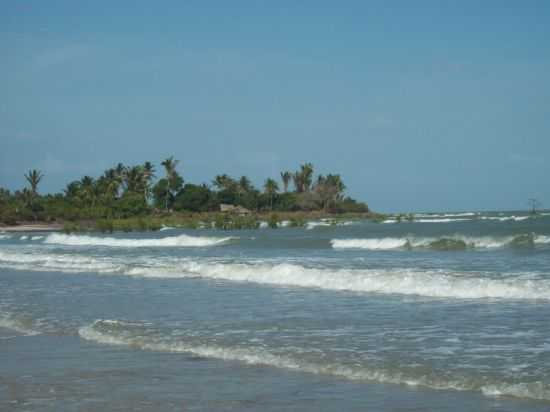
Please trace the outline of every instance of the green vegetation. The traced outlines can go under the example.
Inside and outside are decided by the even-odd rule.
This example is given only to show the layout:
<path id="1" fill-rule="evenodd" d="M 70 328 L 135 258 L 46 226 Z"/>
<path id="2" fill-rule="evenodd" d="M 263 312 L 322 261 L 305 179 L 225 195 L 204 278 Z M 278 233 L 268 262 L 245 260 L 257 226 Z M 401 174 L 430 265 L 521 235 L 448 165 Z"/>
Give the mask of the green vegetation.
<path id="1" fill-rule="evenodd" d="M 215 176 L 211 185 L 186 183 L 177 169 L 179 162 L 172 156 L 159 163 L 163 169 L 162 177 L 156 180 L 155 167 L 151 162 L 129 166 L 121 163 L 104 171 L 99 177 L 85 176 L 68 184 L 62 193 L 39 195 L 39 185 L 44 177 L 41 171 L 31 170 L 24 175 L 29 187 L 13 192 L 0 188 L 0 224 L 11 225 L 21 222 L 63 222 L 66 231 L 96 230 L 104 232 L 139 230 L 157 230 L 165 226 L 193 228 L 204 227 L 214 227 L 222 229 L 257 229 L 261 220 L 267 221 L 269 227 L 277 227 L 280 221 L 289 220 L 292 227 L 304 226 L 307 220 L 331 216 L 370 216 L 368 206 L 344 195 L 346 187 L 339 174 L 315 175 L 312 163 L 304 163 L 296 172 L 282 171 L 280 175 L 282 185 L 273 178 L 266 178 L 261 192 L 254 186 L 248 177 L 234 178 L 225 174 Z M 230 205 L 228 212 L 220 213 L 220 205 Z"/>

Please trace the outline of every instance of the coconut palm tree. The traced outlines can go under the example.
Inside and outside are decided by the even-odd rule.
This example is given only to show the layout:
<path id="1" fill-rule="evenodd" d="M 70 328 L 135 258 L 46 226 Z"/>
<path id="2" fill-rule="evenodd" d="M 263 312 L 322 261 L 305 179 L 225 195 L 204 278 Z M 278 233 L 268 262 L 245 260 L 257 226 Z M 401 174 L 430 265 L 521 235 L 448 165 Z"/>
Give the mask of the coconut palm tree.
<path id="1" fill-rule="evenodd" d="M 39 182 L 41 181 L 44 176 L 41 172 L 35 169 L 31 170 L 29 170 L 28 174 L 23 175 L 27 181 L 30 184 L 32 193 L 35 197 L 38 193 L 37 190 Z"/>
<path id="2" fill-rule="evenodd" d="M 142 166 L 133 166 L 126 169 L 125 177 L 126 187 L 127 192 L 138 193 L 143 193 L 144 178 L 144 174 Z"/>
<path id="3" fill-rule="evenodd" d="M 279 189 L 277 182 L 273 179 L 269 178 L 265 181 L 264 185 L 264 189 L 265 193 L 269 195 L 270 199 L 270 210 L 274 209 L 273 208 L 273 197 Z"/>
<path id="4" fill-rule="evenodd" d="M 285 171 L 280 173 L 283 184 L 284 191 L 285 193 L 288 191 L 288 187 L 292 176 L 291 172 L 287 171 Z"/>
<path id="5" fill-rule="evenodd" d="M 84 200 L 86 205 L 93 208 L 95 206 L 96 196 L 97 193 L 95 189 L 95 182 L 93 178 L 89 176 L 85 176 L 80 180 L 79 191 L 79 197 Z"/>
<path id="6" fill-rule="evenodd" d="M 166 187 L 167 189 L 165 195 L 165 207 L 167 211 L 168 209 L 169 199 L 174 197 L 176 193 L 183 185 L 183 180 L 176 170 L 179 160 L 175 160 L 172 156 L 160 163 L 165 168 L 166 178 Z"/>
<path id="7" fill-rule="evenodd" d="M 296 171 L 291 177 L 292 177 L 296 192 L 300 193 L 309 191 L 311 187 L 313 175 L 313 165 L 310 163 L 306 163 L 300 166 L 300 170 Z"/>
<path id="8" fill-rule="evenodd" d="M 34 219 L 36 222 L 37 218 L 35 203 L 36 198 L 38 195 L 38 185 L 44 176 L 40 171 L 34 169 L 25 174 L 24 176 L 31 188 L 29 191 L 26 187 L 23 191 L 25 202 L 33 214 Z"/>
<path id="9" fill-rule="evenodd" d="M 338 200 L 342 200 L 343 195 L 345 188 L 345 186 L 339 174 L 334 175 L 329 174 L 326 177 L 322 175 L 318 175 L 317 181 L 314 187 L 315 192 L 319 195 L 320 201 L 321 199 L 323 209 L 328 209 L 329 205 L 334 202 Z"/>
<path id="10" fill-rule="evenodd" d="M 143 183 L 144 197 L 146 201 L 150 198 L 151 192 L 151 183 L 153 179 L 155 176 L 155 168 L 154 166 L 151 162 L 147 161 L 143 164 L 142 168 L 143 170 L 143 179 L 144 179 Z"/>
<path id="11" fill-rule="evenodd" d="M 310 163 L 306 163 L 302 165 L 301 166 L 300 174 L 302 175 L 302 179 L 304 191 L 309 191 L 312 183 L 313 173 L 313 165 Z"/>

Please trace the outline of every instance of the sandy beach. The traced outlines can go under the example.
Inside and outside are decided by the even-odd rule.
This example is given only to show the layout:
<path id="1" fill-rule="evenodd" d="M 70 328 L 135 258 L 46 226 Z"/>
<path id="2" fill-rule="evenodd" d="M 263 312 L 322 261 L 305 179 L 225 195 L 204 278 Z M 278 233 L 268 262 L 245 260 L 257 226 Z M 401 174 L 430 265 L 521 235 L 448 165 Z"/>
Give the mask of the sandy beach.
<path id="1" fill-rule="evenodd" d="M 8 226 L 0 226 L 0 232 L 30 232 L 61 231 L 64 225 L 58 224 L 20 224 L 22 225 Z"/>

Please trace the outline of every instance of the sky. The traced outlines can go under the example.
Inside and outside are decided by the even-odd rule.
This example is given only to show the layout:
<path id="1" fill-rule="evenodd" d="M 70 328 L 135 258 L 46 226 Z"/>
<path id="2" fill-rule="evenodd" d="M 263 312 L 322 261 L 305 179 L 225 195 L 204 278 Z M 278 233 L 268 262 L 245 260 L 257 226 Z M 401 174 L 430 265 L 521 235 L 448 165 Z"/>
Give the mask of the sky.
<path id="1" fill-rule="evenodd" d="M 267 177 L 278 177 L 281 170 L 296 170 L 302 162 L 312 162 L 317 173 L 340 173 L 347 187 L 347 193 L 378 211 L 498 210 L 527 208 L 527 198 L 536 198 L 550 208 L 550 3 L 546 1 L 263 1 L 66 1 L 0 0 L 0 186 L 15 190 L 25 186 L 24 173 L 33 167 L 45 173 L 39 189 L 42 193 L 62 191 L 68 182 L 86 175 L 97 176 L 116 163 L 135 164 L 152 161 L 162 175 L 160 162 L 171 155 L 180 160 L 178 169 L 188 183 L 209 183 L 216 174 L 247 175 L 259 187 Z"/>

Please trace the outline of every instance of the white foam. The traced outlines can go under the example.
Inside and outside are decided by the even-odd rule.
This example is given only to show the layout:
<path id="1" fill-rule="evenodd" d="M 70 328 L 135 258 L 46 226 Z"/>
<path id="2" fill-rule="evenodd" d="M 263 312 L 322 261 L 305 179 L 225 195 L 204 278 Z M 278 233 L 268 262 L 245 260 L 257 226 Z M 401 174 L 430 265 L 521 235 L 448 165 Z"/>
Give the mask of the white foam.
<path id="1" fill-rule="evenodd" d="M 29 323 L 31 322 L 16 318 L 10 314 L 4 313 L 0 313 L 0 327 L 12 330 L 27 336 L 32 336 L 40 334 L 40 332 L 35 331 Z"/>
<path id="2" fill-rule="evenodd" d="M 530 216 L 505 216 L 501 217 L 497 216 L 483 216 L 479 218 L 482 220 L 487 220 L 504 222 L 509 221 L 522 221 L 526 220 L 530 218 Z"/>
<path id="3" fill-rule="evenodd" d="M 470 221 L 471 219 L 456 218 L 452 218 L 446 217 L 448 218 L 443 218 L 423 219 L 414 219 L 413 222 L 420 223 L 440 223 L 459 222 Z"/>
<path id="4" fill-rule="evenodd" d="M 110 258 L 97 258 L 90 256 L 67 254 L 29 253 L 12 251 L 8 252 L 0 251 L 0 267 L 6 267 L 20 270 L 41 271 L 57 271 L 73 273 L 87 272 L 106 273 L 114 273 L 120 271 L 124 265 Z"/>
<path id="5" fill-rule="evenodd" d="M 149 238 L 135 239 L 91 236 L 83 235 L 56 234 L 49 234 L 44 243 L 50 244 L 56 244 L 72 246 L 96 246 L 119 247 L 135 248 L 136 247 L 199 247 L 219 245 L 236 238 L 228 237 L 207 237 L 189 236 L 184 234 L 175 236 L 160 238 Z"/>
<path id="6" fill-rule="evenodd" d="M 470 217 L 478 215 L 478 213 L 474 212 L 458 212 L 456 213 L 420 213 L 414 214 L 415 217 L 426 218 L 437 218 L 456 217 Z"/>
<path id="7" fill-rule="evenodd" d="M 149 257 L 145 256 L 133 259 L 110 257 L 94 257 L 75 254 L 45 254 L 12 252 L 8 253 L 0 251 L 0 266 L 19 270 L 40 271 L 57 271 L 71 273 L 92 273 L 122 275 L 146 278 L 169 278 L 174 279 L 197 278 L 223 280 L 237 282 L 250 282 L 266 285 L 288 287 L 319 288 L 334 291 L 347 291 L 357 293 L 369 293 L 415 295 L 442 298 L 473 299 L 535 299 L 550 300 L 550 280 L 537 278 L 525 273 L 510 274 L 505 278 L 491 278 L 488 273 L 411 269 L 333 269 L 325 267 L 308 267 L 292 263 L 270 263 L 259 261 L 249 261 L 245 263 L 235 263 L 185 258 Z"/>
<path id="8" fill-rule="evenodd" d="M 521 398 L 527 398 L 541 400 L 550 400 L 550 385 L 547 383 L 539 381 L 533 381 L 535 382 L 521 383 L 505 383 L 486 385 L 481 387 L 481 390 L 484 395 L 493 397 L 506 396 L 511 396 Z"/>
<path id="9" fill-rule="evenodd" d="M 165 267 L 136 267 L 124 272 L 129 275 L 150 278 L 174 278 L 197 277 L 212 279 L 254 283 L 270 285 L 326 289 L 336 291 L 347 291 L 363 293 L 372 293 L 414 295 L 443 298 L 476 299 L 494 298 L 499 299 L 539 299 L 550 300 L 550 280 L 537 280 L 516 278 L 506 279 L 491 279 L 481 274 L 474 276 L 469 273 L 463 273 L 439 271 L 426 271 L 406 269 L 343 269 L 311 268 L 289 263 L 274 264 L 216 263 L 192 261 L 184 261 L 179 264 Z"/>
<path id="10" fill-rule="evenodd" d="M 143 350 L 163 352 L 189 353 L 197 356 L 216 359 L 241 362 L 250 365 L 262 365 L 308 373 L 336 376 L 357 381 L 375 381 L 385 383 L 428 386 L 437 389 L 457 389 L 462 390 L 470 388 L 464 384 L 455 382 L 449 383 L 433 381 L 425 376 L 415 378 L 404 376 L 401 372 L 392 373 L 388 371 L 374 369 L 370 370 L 360 365 L 353 367 L 330 363 L 321 364 L 303 360 L 291 355 L 285 355 L 274 353 L 262 347 L 247 347 L 235 346 L 231 347 L 211 344 L 202 344 L 196 345 L 187 343 L 183 341 L 160 341 L 159 339 L 134 336 L 130 333 L 113 333 L 108 330 L 106 332 L 97 329 L 105 329 L 102 324 L 103 321 L 99 320 L 90 325 L 79 329 L 79 335 L 84 339 L 104 344 L 123 346 L 129 346 Z"/>
<path id="11" fill-rule="evenodd" d="M 306 230 L 310 230 L 314 229 L 318 227 L 330 227 L 331 225 L 331 224 L 325 221 L 310 221 L 306 223 Z"/>
<path id="12" fill-rule="evenodd" d="M 355 249 L 386 250 L 404 248 L 408 243 L 408 238 L 375 238 L 373 239 L 334 239 L 330 241 L 334 249 L 344 249 L 351 248 Z"/>
<path id="13" fill-rule="evenodd" d="M 322 356 L 318 361 L 306 360 L 300 357 L 300 351 L 281 354 L 262 346 L 228 346 L 204 343 L 194 344 L 181 339 L 163 339 L 159 337 L 148 337 L 141 334 L 133 334 L 131 330 L 124 329 L 124 324 L 117 321 L 110 321 L 97 320 L 92 324 L 79 329 L 79 336 L 84 339 L 102 344 L 130 347 L 148 351 L 179 353 L 187 353 L 197 356 L 222 360 L 239 362 L 249 365 L 267 366 L 305 373 L 334 376 L 354 381 L 372 381 L 393 384 L 402 384 L 412 386 L 422 386 L 439 390 L 478 390 L 487 396 L 496 396 L 505 395 L 524 398 L 550 400 L 550 390 L 549 385 L 541 382 L 511 384 L 499 383 L 480 385 L 474 381 L 467 379 L 453 380 L 446 377 L 430 374 L 422 375 L 410 375 L 403 371 L 396 370 L 369 368 L 369 365 L 358 363 L 349 366 L 325 360 Z"/>
<path id="14" fill-rule="evenodd" d="M 44 238 L 44 236 L 33 236 L 32 235 L 31 240 L 40 240 Z"/>
<path id="15" fill-rule="evenodd" d="M 309 230 L 314 229 L 318 227 L 324 227 L 343 226 L 347 226 L 351 225 L 356 224 L 356 221 L 342 221 L 334 219 L 324 218 L 317 221 L 311 221 L 307 222 L 305 226 L 306 230 Z"/>
<path id="16" fill-rule="evenodd" d="M 162 226 L 160 229 L 160 231 L 174 230 L 177 228 L 173 227 L 167 226 Z"/>
<path id="17" fill-rule="evenodd" d="M 407 248 L 424 248 L 429 247 L 431 243 L 441 240 L 461 241 L 465 243 L 468 248 L 486 249 L 503 248 L 513 243 L 515 236 L 505 236 L 499 237 L 483 236 L 477 237 L 473 236 L 455 235 L 450 235 L 437 238 L 417 237 L 412 236 L 399 238 L 385 237 L 387 238 L 363 238 L 341 239 L 331 239 L 331 246 L 336 249 L 355 249 L 378 250 L 387 250 Z M 550 243 L 550 236 L 538 235 L 533 235 L 533 243 L 541 245 Z"/>

